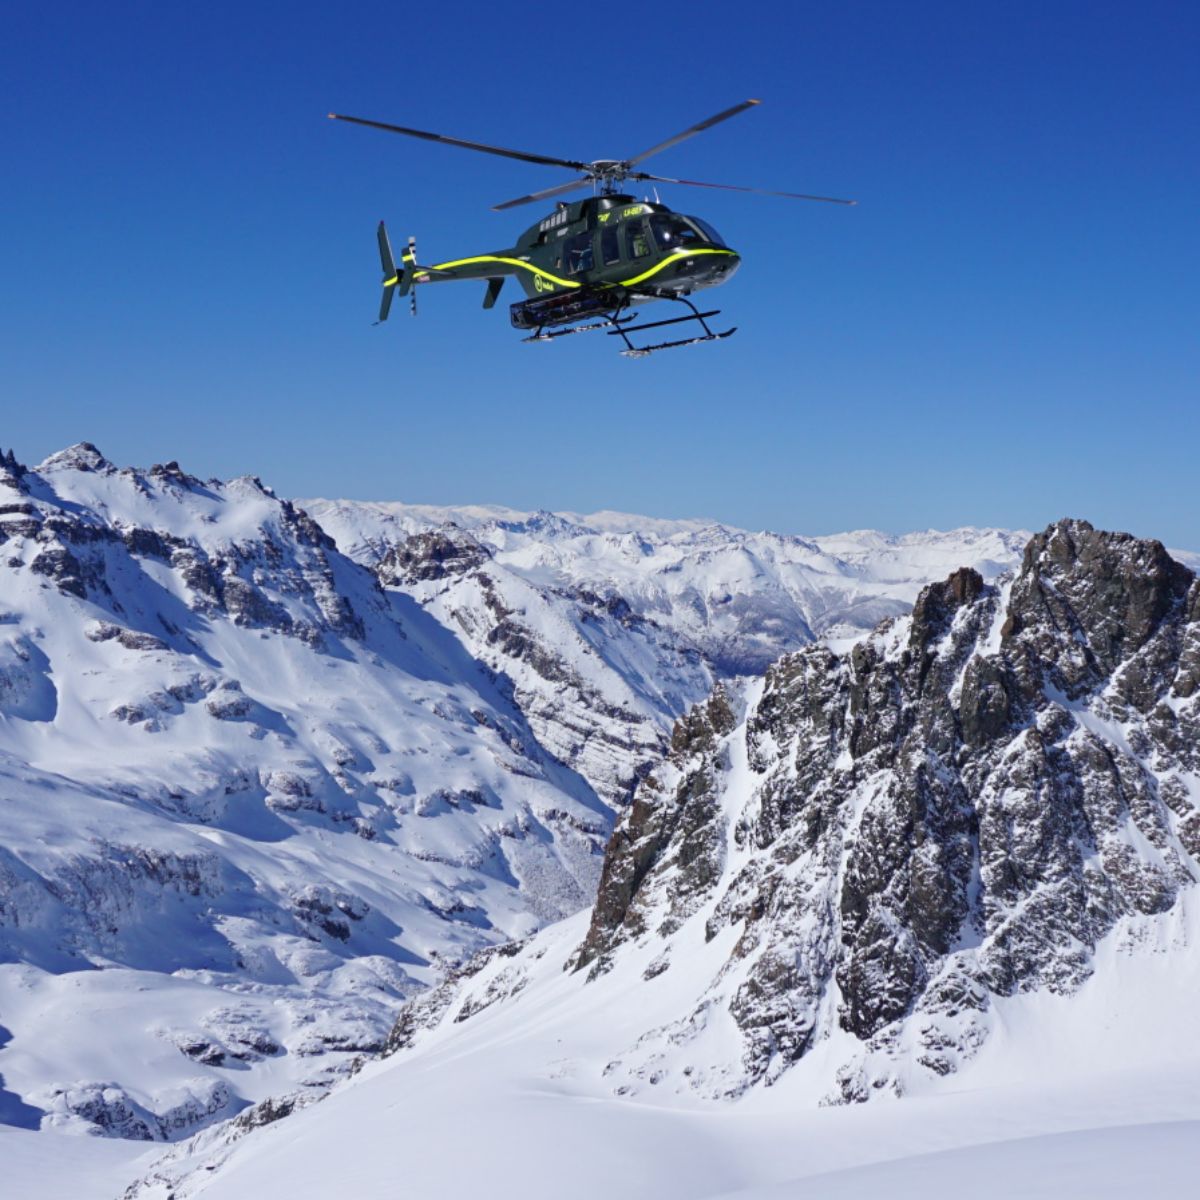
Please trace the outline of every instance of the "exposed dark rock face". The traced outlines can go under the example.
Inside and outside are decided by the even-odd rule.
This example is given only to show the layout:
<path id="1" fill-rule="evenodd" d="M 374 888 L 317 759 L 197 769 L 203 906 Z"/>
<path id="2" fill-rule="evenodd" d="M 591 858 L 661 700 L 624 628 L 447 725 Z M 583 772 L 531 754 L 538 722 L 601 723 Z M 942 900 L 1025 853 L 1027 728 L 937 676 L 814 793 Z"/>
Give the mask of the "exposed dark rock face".
<path id="1" fill-rule="evenodd" d="M 668 934 L 693 909 L 689 901 L 705 893 L 719 878 L 722 854 L 716 808 L 719 741 L 734 729 L 735 719 L 725 689 L 719 684 L 710 699 L 683 716 L 674 729 L 666 766 L 642 783 L 628 812 L 614 832 L 608 846 L 588 937 L 575 959 L 579 967 L 596 961 L 595 973 L 603 969 L 605 952 L 613 945 L 617 932 L 635 936 L 646 931 L 649 894 L 641 890 L 650 868 L 671 878 L 671 907 L 659 934 Z"/>
<path id="2" fill-rule="evenodd" d="M 483 564 L 490 558 L 490 552 L 468 533 L 450 523 L 441 528 L 416 534 L 389 550 L 380 563 L 378 570 L 382 582 L 393 586 L 457 576 Z"/>
<path id="3" fill-rule="evenodd" d="M 901 1090 L 894 1068 L 902 1055 L 937 1075 L 952 1071 L 985 1037 L 989 997 L 1040 988 L 1070 993 L 1090 975 L 1094 948 L 1118 923 L 1165 912 L 1200 873 L 1200 583 L 1159 545 L 1064 519 L 1031 540 L 1016 578 L 993 588 L 968 569 L 924 590 L 910 619 L 886 623 L 844 658 L 816 645 L 775 663 L 737 731 L 729 699 L 720 691 L 676 725 L 668 760 L 644 781 L 610 841 L 590 929 L 573 962 L 597 975 L 628 942 L 667 938 L 705 907 L 708 940 L 736 927 L 737 941 L 706 1001 L 726 1003 L 746 1042 L 741 1072 L 723 1076 L 729 1091 L 775 1077 L 836 1024 L 862 1042 L 862 1053 L 840 1075 L 838 1099 L 862 1099 L 881 1086 Z"/>

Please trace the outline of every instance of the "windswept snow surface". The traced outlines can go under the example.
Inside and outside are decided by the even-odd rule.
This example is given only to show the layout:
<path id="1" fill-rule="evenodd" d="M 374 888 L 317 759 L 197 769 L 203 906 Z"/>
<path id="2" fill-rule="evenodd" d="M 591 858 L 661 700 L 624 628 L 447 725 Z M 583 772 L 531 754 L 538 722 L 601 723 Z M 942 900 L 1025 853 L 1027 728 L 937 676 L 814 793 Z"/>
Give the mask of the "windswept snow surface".
<path id="1" fill-rule="evenodd" d="M 1200 1162 L 1200 1047 L 1191 1035 L 1200 976 L 1195 913 L 1129 924 L 1126 941 L 1114 938 L 1094 976 L 1073 998 L 1025 994 L 1001 1002 L 994 1039 L 959 1075 L 931 1083 L 920 1095 L 848 1107 L 817 1107 L 825 1082 L 821 1059 L 836 1057 L 837 1048 L 805 1059 L 774 1087 L 754 1090 L 735 1103 L 705 1102 L 674 1089 L 642 1091 L 635 1099 L 614 1094 L 610 1065 L 638 1032 L 685 1009 L 699 973 L 682 954 L 665 974 L 643 979 L 653 953 L 620 959 L 611 972 L 590 983 L 563 968 L 587 928 L 581 915 L 542 932 L 514 958 L 497 957 L 463 992 L 440 1024 L 412 1048 L 368 1067 L 321 1103 L 216 1151 L 197 1172 L 138 1190 L 137 1199 L 202 1196 L 207 1200 L 251 1200 L 284 1187 L 292 1200 L 315 1200 L 333 1195 L 380 1198 L 403 1193 L 436 1200 L 483 1194 L 498 1200 L 550 1200 L 567 1192 L 578 1200 L 680 1200 L 885 1195 L 901 1200 L 976 1195 L 991 1198 L 1191 1194 Z M 480 1011 L 470 1004 L 490 992 L 500 998 Z M 525 984 L 514 990 L 514 971 L 525 972 Z"/>
<path id="2" fill-rule="evenodd" d="M 116 1200 L 133 1177 L 149 1168 L 161 1152 L 161 1145 L 148 1150 L 147 1143 L 112 1139 L 70 1137 L 32 1133 L 0 1123 L 0 1194 L 7 1200 Z"/>

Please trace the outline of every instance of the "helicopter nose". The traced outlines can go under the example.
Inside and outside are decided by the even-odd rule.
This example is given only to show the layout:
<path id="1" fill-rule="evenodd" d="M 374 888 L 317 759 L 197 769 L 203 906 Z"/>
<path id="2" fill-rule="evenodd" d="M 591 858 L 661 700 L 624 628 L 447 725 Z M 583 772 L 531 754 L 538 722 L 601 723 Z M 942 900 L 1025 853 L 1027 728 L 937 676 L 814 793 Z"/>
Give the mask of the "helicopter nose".
<path id="1" fill-rule="evenodd" d="M 740 265 L 741 259 L 739 254 L 726 248 L 713 249 L 707 252 L 701 252 L 682 260 L 679 265 L 679 275 L 684 277 L 695 286 L 710 286 L 725 282 L 736 272 Z"/>
<path id="2" fill-rule="evenodd" d="M 719 266 L 722 278 L 727 278 L 733 275 L 739 269 L 741 262 L 741 258 L 739 254 L 731 251 L 728 256 L 722 256 Z"/>

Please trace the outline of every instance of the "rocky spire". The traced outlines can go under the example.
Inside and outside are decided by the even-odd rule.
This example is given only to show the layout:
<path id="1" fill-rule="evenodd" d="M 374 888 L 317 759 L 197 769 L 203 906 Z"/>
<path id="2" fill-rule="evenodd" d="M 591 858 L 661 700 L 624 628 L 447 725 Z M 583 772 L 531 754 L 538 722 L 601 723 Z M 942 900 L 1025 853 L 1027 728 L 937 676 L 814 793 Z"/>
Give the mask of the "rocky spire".
<path id="1" fill-rule="evenodd" d="M 0 451 L 0 471 L 8 475 L 15 481 L 27 473 L 27 468 L 17 460 L 14 450 L 10 448 L 7 452 Z"/>

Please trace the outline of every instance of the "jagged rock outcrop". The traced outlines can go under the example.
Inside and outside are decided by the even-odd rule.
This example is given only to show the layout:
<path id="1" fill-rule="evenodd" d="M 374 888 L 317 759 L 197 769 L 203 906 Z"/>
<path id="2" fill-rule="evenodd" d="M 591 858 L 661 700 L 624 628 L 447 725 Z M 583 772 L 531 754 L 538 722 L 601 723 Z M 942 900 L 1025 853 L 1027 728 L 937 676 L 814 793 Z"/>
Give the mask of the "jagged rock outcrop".
<path id="1" fill-rule="evenodd" d="M 845 1065 L 833 1094 L 861 1100 L 883 1085 L 901 1091 L 911 1064 L 938 1075 L 953 1071 L 987 1035 L 990 998 L 1042 988 L 1069 994 L 1089 976 L 1095 949 L 1118 922 L 1165 913 L 1200 876 L 1200 700 L 1196 693 L 1200 582 L 1157 543 L 1096 530 L 1084 521 L 1063 520 L 1031 540 L 1016 578 L 991 587 L 969 568 L 923 591 L 910 618 L 888 623 L 844 657 L 817 646 L 783 658 L 768 671 L 736 732 L 721 694 L 677 724 L 670 757 L 641 787 L 609 843 L 591 927 L 572 962 L 595 980 L 633 944 L 665 946 L 658 970 L 666 970 L 672 937 L 688 921 L 703 920 L 706 942 L 736 933 L 730 952 L 696 1006 L 724 1006 L 745 1042 L 742 1062 L 694 1072 L 692 1086 L 735 1092 L 757 1080 L 771 1081 L 837 1027 L 862 1047 Z M 693 1028 L 661 1030 L 625 1059 L 622 1078 L 661 1077 L 660 1043 L 691 1039 L 706 1022 L 692 1020 Z"/>
<path id="2" fill-rule="evenodd" d="M 382 581 L 393 586 L 457 576 L 482 565 L 491 557 L 490 552 L 471 535 L 451 523 L 440 528 L 415 534 L 388 550 L 378 565 L 378 572 Z"/>

